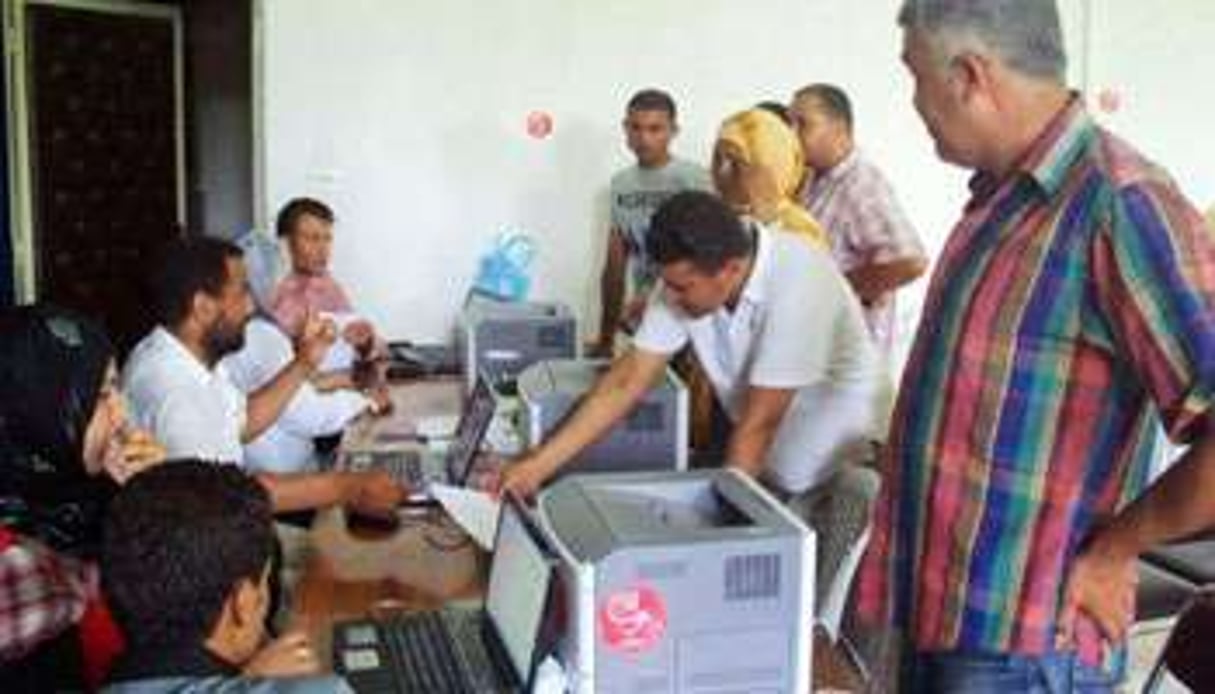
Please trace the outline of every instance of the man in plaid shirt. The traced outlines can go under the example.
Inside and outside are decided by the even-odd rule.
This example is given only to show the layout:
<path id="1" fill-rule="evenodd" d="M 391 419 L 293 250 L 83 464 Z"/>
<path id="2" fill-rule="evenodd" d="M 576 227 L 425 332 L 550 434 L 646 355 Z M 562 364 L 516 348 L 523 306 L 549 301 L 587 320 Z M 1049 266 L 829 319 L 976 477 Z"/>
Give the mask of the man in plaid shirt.
<path id="1" fill-rule="evenodd" d="M 797 91 L 789 111 L 800 140 L 807 165 L 815 174 L 806 183 L 802 192 L 802 203 L 814 218 L 825 227 L 831 240 L 832 252 L 865 309 L 866 321 L 877 344 L 887 353 L 893 347 L 895 319 L 894 291 L 921 276 L 928 265 L 922 241 L 899 204 L 892 187 L 879 169 L 856 147 L 853 135 L 853 111 L 850 99 L 841 88 L 827 84 L 814 84 Z"/>
<path id="2" fill-rule="evenodd" d="M 1166 172 L 1090 118 L 1081 96 L 1067 88 L 1061 26 L 1055 0 L 905 0 L 899 21 L 904 31 L 903 60 L 915 82 L 914 104 L 943 160 L 974 170 L 970 199 L 937 261 L 902 383 L 882 461 L 883 488 L 857 593 L 860 615 L 902 629 L 910 646 L 900 684 L 910 692 L 1109 691 L 1113 683 L 1101 664 L 1104 650 L 1119 646 L 1133 617 L 1137 555 L 1152 545 L 1215 525 L 1215 238 Z M 1148 484 L 1161 430 L 1187 449 L 1163 476 Z"/>

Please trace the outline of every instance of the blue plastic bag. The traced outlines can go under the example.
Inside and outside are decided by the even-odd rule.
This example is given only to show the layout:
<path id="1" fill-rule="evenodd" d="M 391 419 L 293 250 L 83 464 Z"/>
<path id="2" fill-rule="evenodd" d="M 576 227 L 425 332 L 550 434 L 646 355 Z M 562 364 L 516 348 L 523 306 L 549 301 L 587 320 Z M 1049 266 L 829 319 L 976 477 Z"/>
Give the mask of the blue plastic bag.
<path id="1" fill-rule="evenodd" d="M 473 287 L 474 291 L 505 301 L 525 301 L 530 290 L 531 278 L 530 273 L 531 265 L 536 253 L 535 244 L 531 237 L 525 233 L 517 231 L 506 231 L 499 234 L 488 252 L 481 257 Z"/>

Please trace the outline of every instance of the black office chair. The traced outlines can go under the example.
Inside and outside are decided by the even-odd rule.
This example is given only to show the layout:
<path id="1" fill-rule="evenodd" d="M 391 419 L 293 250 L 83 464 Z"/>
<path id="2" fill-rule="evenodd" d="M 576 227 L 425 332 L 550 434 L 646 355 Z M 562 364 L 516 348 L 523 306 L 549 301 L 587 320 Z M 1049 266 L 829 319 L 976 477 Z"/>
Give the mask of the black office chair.
<path id="1" fill-rule="evenodd" d="M 1183 685 L 1194 692 L 1215 692 L 1215 541 L 1209 534 L 1201 538 L 1166 545 L 1146 553 L 1141 560 L 1141 579 L 1148 578 L 1152 582 L 1140 583 L 1140 617 L 1167 616 L 1177 609 L 1179 591 L 1185 598 L 1165 646 L 1144 687 L 1144 693 L 1178 691 L 1176 685 Z"/>
<path id="2" fill-rule="evenodd" d="M 1215 591 L 1207 590 L 1198 593 L 1179 616 L 1169 636 L 1165 646 L 1143 689 L 1144 694 L 1179 691 L 1177 684 L 1183 685 L 1196 694 L 1215 692 Z"/>

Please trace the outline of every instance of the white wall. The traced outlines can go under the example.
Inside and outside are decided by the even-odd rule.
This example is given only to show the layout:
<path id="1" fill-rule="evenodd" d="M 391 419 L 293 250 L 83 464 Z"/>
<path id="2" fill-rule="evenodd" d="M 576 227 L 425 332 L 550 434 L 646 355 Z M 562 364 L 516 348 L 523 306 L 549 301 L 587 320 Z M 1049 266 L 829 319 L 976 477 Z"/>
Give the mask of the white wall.
<path id="1" fill-rule="evenodd" d="M 1162 2 L 1139 2 L 1131 0 L 1092 0 L 1092 40 L 1090 82 L 1093 96 L 1108 88 L 1121 96 L 1121 107 L 1114 113 L 1099 113 L 1100 120 L 1172 172 L 1184 192 L 1203 210 L 1215 204 L 1215 72 L 1215 3 L 1210 0 L 1170 0 Z"/>
<path id="2" fill-rule="evenodd" d="M 898 62 L 899 38 L 893 19 L 897 0 L 814 1 L 796 0 L 617 0 L 611 3 L 562 0 L 513 0 L 416 3 L 393 0 L 263 0 L 265 165 L 268 217 L 288 197 L 309 192 L 334 202 L 339 215 L 334 267 L 362 307 L 392 335 L 439 337 L 448 326 L 480 252 L 497 230 L 513 225 L 531 230 L 542 242 L 534 292 L 540 297 L 563 297 L 593 319 L 606 208 L 606 179 L 629 160 L 618 129 L 624 102 L 636 88 L 653 85 L 669 88 L 680 102 L 683 131 L 676 148 L 687 157 L 706 161 L 718 122 L 728 114 L 765 98 L 785 99 L 794 88 L 810 81 L 831 80 L 850 88 L 858 105 L 860 138 L 897 179 L 914 219 L 927 229 L 947 229 L 961 201 L 962 178 L 939 164 L 910 106 L 910 85 Z M 525 136 L 525 116 L 535 108 L 553 113 L 556 132 L 543 142 Z"/>
<path id="3" fill-rule="evenodd" d="M 683 132 L 676 147 L 683 155 L 706 162 L 717 125 L 727 115 L 764 98 L 785 99 L 794 88 L 812 81 L 834 81 L 850 91 L 856 103 L 861 144 L 887 171 L 932 252 L 938 251 L 965 199 L 965 174 L 940 163 L 911 105 L 910 82 L 899 62 L 900 36 L 893 20 L 900 0 L 524 0 L 412 2 L 397 0 L 263 0 L 263 128 L 267 217 L 290 196 L 313 193 L 334 203 L 339 216 L 334 267 L 361 307 L 392 336 L 443 337 L 486 242 L 502 227 L 523 227 L 536 235 L 541 245 L 534 294 L 565 299 L 591 321 L 597 313 L 597 276 L 606 216 L 606 182 L 612 172 L 630 161 L 618 128 L 624 101 L 637 87 L 663 86 L 679 100 Z M 1198 36 L 1211 35 L 1215 3 L 1203 0 L 1145 4 L 1128 0 L 1060 0 L 1075 84 L 1116 82 L 1128 92 L 1125 109 L 1108 120 L 1177 171 L 1192 194 L 1215 202 L 1211 178 L 1205 171 L 1215 139 L 1203 136 L 1201 118 L 1213 110 L 1193 107 L 1215 65 Z M 551 138 L 539 142 L 525 136 L 525 118 L 534 108 L 552 112 L 556 128 Z M 909 336 L 926 282 L 921 280 L 906 294 L 900 317 Z M 1095 57 L 1084 49 L 1085 7 L 1092 8 Z M 1188 37 L 1183 60 L 1167 52 L 1178 35 Z"/>

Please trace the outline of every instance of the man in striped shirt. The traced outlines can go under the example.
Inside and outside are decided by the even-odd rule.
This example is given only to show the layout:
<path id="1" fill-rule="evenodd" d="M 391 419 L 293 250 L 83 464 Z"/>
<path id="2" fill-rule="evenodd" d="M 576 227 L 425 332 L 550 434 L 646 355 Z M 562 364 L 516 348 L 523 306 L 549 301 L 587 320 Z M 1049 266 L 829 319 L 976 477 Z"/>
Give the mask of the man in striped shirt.
<path id="1" fill-rule="evenodd" d="M 1135 556 L 1149 545 L 1215 524 L 1215 445 L 1209 424 L 1215 389 L 1215 240 L 1165 172 L 1089 119 L 1080 99 L 1063 85 L 1065 62 L 1055 0 L 905 0 L 899 19 L 904 31 L 904 60 L 915 81 L 915 104 L 943 160 L 976 170 L 964 215 L 949 238 L 932 280 L 892 423 L 874 532 L 859 586 L 859 612 L 905 630 L 909 648 L 901 675 L 905 689 L 930 692 L 1103 690 L 1111 684 L 1098 665 L 1104 644 L 1118 644 L 1133 615 Z M 1193 444 L 1163 477 L 1147 487 L 1147 473 L 1161 426 L 1175 442 Z"/>

